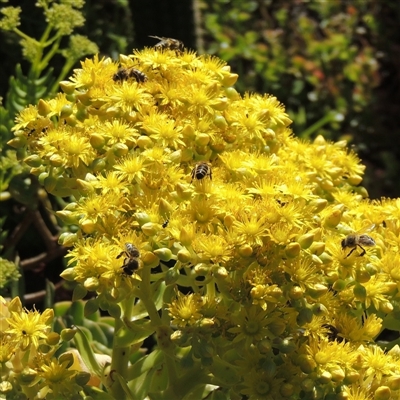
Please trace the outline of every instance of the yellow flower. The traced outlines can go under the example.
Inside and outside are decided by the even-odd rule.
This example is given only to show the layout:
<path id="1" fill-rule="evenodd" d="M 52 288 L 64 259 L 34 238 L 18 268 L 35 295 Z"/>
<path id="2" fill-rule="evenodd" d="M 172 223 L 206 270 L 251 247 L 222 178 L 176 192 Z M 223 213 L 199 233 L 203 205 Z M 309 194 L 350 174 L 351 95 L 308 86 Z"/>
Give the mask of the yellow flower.
<path id="1" fill-rule="evenodd" d="M 119 164 L 118 164 L 113 167 L 118 171 L 117 173 L 121 178 L 121 180 L 125 180 L 129 183 L 140 183 L 143 176 L 143 171 L 145 170 L 144 165 L 144 158 L 140 155 L 132 154 L 121 160 Z"/>
<path id="2" fill-rule="evenodd" d="M 13 341 L 18 343 L 23 351 L 31 344 L 33 344 L 36 349 L 38 348 L 40 339 L 46 339 L 48 334 L 50 331 L 50 324 L 54 316 L 54 311 L 50 309 L 46 309 L 41 315 L 37 310 L 31 311 L 25 309 L 21 312 L 11 311 L 11 317 L 7 319 L 9 327 L 6 331 L 7 334 L 11 335 Z"/>
<path id="3" fill-rule="evenodd" d="M 132 125 L 125 123 L 122 120 L 116 119 L 115 120 L 103 122 L 95 126 L 95 131 L 103 135 L 108 138 L 107 145 L 110 146 L 114 145 L 116 143 L 125 143 L 128 145 L 132 142 L 134 142 L 136 138 L 140 136 L 139 132 Z"/>
<path id="4" fill-rule="evenodd" d="M 375 338 L 382 330 L 382 319 L 377 317 L 375 314 L 371 314 L 368 318 L 364 318 L 362 322 L 354 317 L 338 310 L 339 311 L 336 315 L 333 323 L 340 333 L 343 338 L 350 341 L 351 343 L 372 342 Z"/>
<path id="5" fill-rule="evenodd" d="M 215 235 L 204 235 L 206 234 L 197 235 L 195 239 L 192 243 L 193 249 L 202 260 L 207 261 L 211 261 L 216 264 L 226 262 L 232 257 L 233 251 L 232 247 L 221 234 Z"/>
<path id="6" fill-rule="evenodd" d="M 69 79 L 75 83 L 75 88 L 89 88 L 95 84 L 104 84 L 104 80 L 113 82 L 111 78 L 115 70 L 115 65 L 110 58 L 103 58 L 99 60 L 97 53 L 92 59 L 86 59 L 81 63 L 82 69 L 74 69 L 74 75 Z"/>
<path id="7" fill-rule="evenodd" d="M 10 360 L 13 356 L 16 350 L 17 350 L 15 342 L 10 340 L 10 336 L 6 335 L 2 332 L 0 335 L 0 363 L 4 364 L 5 363 Z"/>
<path id="8" fill-rule="evenodd" d="M 111 191 L 117 195 L 125 194 L 129 194 L 129 189 L 126 185 L 118 176 L 116 171 L 110 171 L 106 172 L 105 176 L 99 175 L 96 182 L 94 184 L 97 188 L 101 189 L 102 193 L 105 194 Z"/>
<path id="9" fill-rule="evenodd" d="M 291 281 L 298 284 L 304 290 L 318 283 L 321 278 L 318 273 L 318 269 L 310 257 L 307 256 L 293 261 L 286 260 L 284 264 L 284 271 L 290 275 Z"/>
<path id="10" fill-rule="evenodd" d="M 274 400 L 282 398 L 279 389 L 285 379 L 280 379 L 273 375 L 272 376 L 267 372 L 261 369 L 252 369 L 244 375 L 244 379 L 243 384 L 245 387 L 239 391 L 240 393 L 246 396 L 246 399 L 251 400 Z"/>
<path id="11" fill-rule="evenodd" d="M 370 392 L 366 386 L 362 386 L 358 383 L 355 384 L 347 386 L 344 387 L 344 391 L 347 395 L 346 399 L 349 400 L 372 400 L 373 398 L 373 393 Z"/>
<path id="12" fill-rule="evenodd" d="M 201 296 L 194 294 L 185 295 L 179 292 L 178 291 L 176 299 L 172 301 L 168 308 L 170 317 L 172 318 L 172 323 L 180 327 L 184 327 L 188 325 L 193 325 L 197 323 L 202 317 L 201 310 L 203 303 Z"/>
<path id="13" fill-rule="evenodd" d="M 391 376 L 396 370 L 398 373 L 398 360 L 393 360 L 391 356 L 385 354 L 384 350 L 377 346 L 366 347 L 362 346 L 359 350 L 363 357 L 363 361 L 362 366 L 365 371 L 365 375 L 370 379 L 367 380 L 371 381 L 376 379 L 378 384 L 384 376 Z"/>
<path id="14" fill-rule="evenodd" d="M 238 220 L 233 223 L 234 227 L 244 242 L 250 245 L 262 245 L 262 238 L 267 236 L 267 225 L 264 217 L 261 217 L 254 213 L 249 214 L 244 212 L 238 216 Z"/>
<path id="15" fill-rule="evenodd" d="M 124 112 L 128 113 L 132 111 L 141 111 L 143 107 L 152 105 L 154 101 L 151 95 L 147 91 L 144 87 L 140 86 L 137 82 L 129 82 L 123 81 L 122 85 L 114 86 L 110 92 L 109 96 L 107 97 L 105 106 L 106 108 L 113 107 L 120 108 Z"/>
<path id="16" fill-rule="evenodd" d="M 40 391 L 41 396 L 45 396 L 47 398 L 72 398 L 82 388 L 74 382 L 74 377 L 77 373 L 77 371 L 68 369 L 69 359 L 61 363 L 57 359 L 53 359 L 47 364 L 41 365 L 38 375 L 44 380 L 41 383 L 42 388 Z"/>
<path id="17" fill-rule="evenodd" d="M 39 116 L 37 107 L 33 106 L 34 105 L 29 105 L 29 106 L 25 108 L 16 116 L 15 121 L 16 123 L 12 129 L 14 130 L 12 131 L 17 131 L 25 128 L 30 124 L 35 122 L 41 116 Z"/>
<path id="18" fill-rule="evenodd" d="M 268 325 L 274 321 L 275 317 L 269 316 L 269 311 L 263 309 L 257 305 L 252 305 L 249 307 L 242 307 L 238 314 L 232 316 L 232 323 L 236 326 L 227 330 L 236 336 L 233 341 L 235 343 L 245 340 L 246 346 L 247 347 L 265 338 L 271 338 L 276 337 L 268 330 Z"/>

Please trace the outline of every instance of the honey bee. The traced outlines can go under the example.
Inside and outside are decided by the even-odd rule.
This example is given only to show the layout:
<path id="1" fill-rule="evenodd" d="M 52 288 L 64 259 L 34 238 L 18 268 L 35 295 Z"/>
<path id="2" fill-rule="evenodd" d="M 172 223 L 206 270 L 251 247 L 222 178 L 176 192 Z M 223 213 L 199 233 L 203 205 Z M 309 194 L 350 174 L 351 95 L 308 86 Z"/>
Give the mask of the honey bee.
<path id="1" fill-rule="evenodd" d="M 334 326 L 330 324 L 323 324 L 322 327 L 326 329 L 327 337 L 330 342 L 336 341 L 339 343 L 343 342 L 345 340 L 340 336 L 339 335 L 339 330 Z"/>
<path id="2" fill-rule="evenodd" d="M 179 52 L 183 52 L 184 50 L 184 46 L 183 42 L 179 41 L 180 40 L 170 38 L 154 36 L 149 36 L 160 40 L 154 47 L 157 50 L 162 50 L 167 49 L 174 50 Z"/>
<path id="3" fill-rule="evenodd" d="M 134 272 L 136 270 L 139 268 L 139 262 L 138 258 L 140 257 L 140 253 L 138 249 L 131 243 L 126 243 L 125 246 L 125 250 L 120 253 L 116 258 L 118 259 L 122 257 L 123 256 L 125 256 L 123 265 L 122 266 L 123 272 L 127 275 L 131 276 Z"/>
<path id="4" fill-rule="evenodd" d="M 147 81 L 147 76 L 141 71 L 132 67 L 120 67 L 117 72 L 113 75 L 113 80 L 116 82 L 120 82 L 125 81 L 131 78 L 135 79 L 137 83 L 142 83 Z"/>
<path id="5" fill-rule="evenodd" d="M 210 180 L 212 180 L 212 172 L 211 167 L 208 163 L 204 162 L 200 162 L 196 164 L 191 173 L 191 177 L 192 177 L 191 183 L 192 183 L 194 179 L 201 180 L 208 176 L 210 177 Z"/>
<path id="6" fill-rule="evenodd" d="M 370 232 L 375 226 L 374 224 L 362 229 L 361 232 L 365 232 L 359 235 L 360 231 L 353 234 L 348 235 L 346 238 L 341 241 L 341 245 L 343 250 L 347 248 L 353 249 L 349 253 L 345 258 L 348 258 L 358 247 L 363 251 L 359 255 L 360 257 L 365 255 L 366 251 L 363 246 L 367 247 L 371 247 L 376 245 L 376 244 L 373 238 L 365 234 L 366 232 Z"/>

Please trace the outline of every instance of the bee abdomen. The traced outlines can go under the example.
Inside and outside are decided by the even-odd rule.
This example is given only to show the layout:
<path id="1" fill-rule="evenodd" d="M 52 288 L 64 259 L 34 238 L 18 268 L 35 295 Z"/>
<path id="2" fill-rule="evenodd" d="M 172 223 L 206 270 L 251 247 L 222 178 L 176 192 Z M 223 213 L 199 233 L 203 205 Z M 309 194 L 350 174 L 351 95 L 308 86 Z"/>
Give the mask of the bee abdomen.
<path id="1" fill-rule="evenodd" d="M 127 80 L 131 78 L 136 80 L 136 82 L 141 83 L 146 82 L 148 78 L 147 77 L 143 72 L 137 69 L 133 68 L 126 68 L 122 67 L 118 69 L 118 70 L 113 76 L 113 80 L 116 82 L 120 81 L 121 82 Z"/>
<path id="2" fill-rule="evenodd" d="M 203 162 L 198 164 L 193 168 L 191 175 L 192 176 L 192 180 L 195 179 L 200 180 L 204 179 L 207 175 L 212 179 L 212 173 L 211 168 L 207 163 Z"/>

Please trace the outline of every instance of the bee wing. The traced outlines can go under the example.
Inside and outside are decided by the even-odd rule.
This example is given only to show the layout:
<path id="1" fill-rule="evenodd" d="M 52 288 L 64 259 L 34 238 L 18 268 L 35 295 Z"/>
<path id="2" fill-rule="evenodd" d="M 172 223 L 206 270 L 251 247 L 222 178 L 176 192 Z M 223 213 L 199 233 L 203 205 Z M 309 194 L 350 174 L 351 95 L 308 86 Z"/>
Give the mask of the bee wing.
<path id="1" fill-rule="evenodd" d="M 368 225 L 367 225 L 356 232 L 355 231 L 355 235 L 356 233 L 357 235 L 366 233 L 370 232 L 375 228 L 375 224 L 370 224 Z"/>

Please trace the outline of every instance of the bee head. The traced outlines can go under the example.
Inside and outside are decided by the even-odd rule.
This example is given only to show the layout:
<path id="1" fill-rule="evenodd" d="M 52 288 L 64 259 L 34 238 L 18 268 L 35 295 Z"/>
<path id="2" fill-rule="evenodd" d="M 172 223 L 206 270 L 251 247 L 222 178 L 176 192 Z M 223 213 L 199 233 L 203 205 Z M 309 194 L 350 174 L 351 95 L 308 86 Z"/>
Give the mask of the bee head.
<path id="1" fill-rule="evenodd" d="M 345 249 L 346 247 L 346 240 L 344 239 L 342 239 L 341 244 L 342 249 Z"/>

